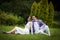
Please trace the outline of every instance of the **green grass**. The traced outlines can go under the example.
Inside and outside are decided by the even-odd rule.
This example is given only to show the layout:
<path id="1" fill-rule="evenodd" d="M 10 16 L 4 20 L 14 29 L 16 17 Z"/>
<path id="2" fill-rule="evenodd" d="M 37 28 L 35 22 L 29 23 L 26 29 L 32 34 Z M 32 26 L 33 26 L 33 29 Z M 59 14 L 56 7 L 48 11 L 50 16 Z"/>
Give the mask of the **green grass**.
<path id="1" fill-rule="evenodd" d="M 3 34 L 1 31 L 4 30 L 8 31 L 14 28 L 14 26 L 0 26 L 0 36 L 0 40 L 60 40 L 60 29 L 58 28 L 50 28 L 51 34 L 51 36 L 50 37 L 42 34 L 38 34 L 30 35 L 32 34 L 26 35 L 14 34 Z"/>

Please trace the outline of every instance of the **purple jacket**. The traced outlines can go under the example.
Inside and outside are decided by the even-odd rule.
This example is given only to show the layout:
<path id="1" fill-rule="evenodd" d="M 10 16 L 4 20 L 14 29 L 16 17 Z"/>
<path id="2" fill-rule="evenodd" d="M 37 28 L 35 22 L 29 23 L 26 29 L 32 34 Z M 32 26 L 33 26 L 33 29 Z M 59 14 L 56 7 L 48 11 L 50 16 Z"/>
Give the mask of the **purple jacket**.
<path id="1" fill-rule="evenodd" d="M 36 20 L 32 20 L 33 25 L 31 26 L 34 26 L 34 22 L 38 21 L 36 22 L 38 22 L 39 26 L 40 27 L 46 23 L 42 23 L 44 22 L 42 20 L 38 20 L 34 21 Z"/>

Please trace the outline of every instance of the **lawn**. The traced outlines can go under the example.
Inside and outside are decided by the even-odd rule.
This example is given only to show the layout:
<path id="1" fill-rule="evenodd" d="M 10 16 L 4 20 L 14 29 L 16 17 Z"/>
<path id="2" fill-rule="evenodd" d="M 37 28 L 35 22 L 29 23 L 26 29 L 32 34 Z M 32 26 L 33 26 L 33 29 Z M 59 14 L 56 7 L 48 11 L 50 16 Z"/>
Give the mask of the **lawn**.
<path id="1" fill-rule="evenodd" d="M 50 28 L 51 34 L 51 36 L 41 35 L 43 34 L 38 34 L 30 35 L 32 34 L 26 35 L 14 34 L 3 34 L 1 31 L 4 30 L 8 31 L 14 28 L 14 26 L 0 26 L 0 36 L 0 40 L 60 40 L 60 28 Z"/>

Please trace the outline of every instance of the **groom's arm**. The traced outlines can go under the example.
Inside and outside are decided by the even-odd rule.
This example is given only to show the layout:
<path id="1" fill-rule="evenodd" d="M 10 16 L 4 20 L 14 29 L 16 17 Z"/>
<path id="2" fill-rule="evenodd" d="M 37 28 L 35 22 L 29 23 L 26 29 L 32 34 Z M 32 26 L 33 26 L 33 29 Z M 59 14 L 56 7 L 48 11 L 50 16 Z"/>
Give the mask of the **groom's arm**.
<path id="1" fill-rule="evenodd" d="M 31 25 L 31 34 L 33 34 L 33 33 L 32 22 Z"/>

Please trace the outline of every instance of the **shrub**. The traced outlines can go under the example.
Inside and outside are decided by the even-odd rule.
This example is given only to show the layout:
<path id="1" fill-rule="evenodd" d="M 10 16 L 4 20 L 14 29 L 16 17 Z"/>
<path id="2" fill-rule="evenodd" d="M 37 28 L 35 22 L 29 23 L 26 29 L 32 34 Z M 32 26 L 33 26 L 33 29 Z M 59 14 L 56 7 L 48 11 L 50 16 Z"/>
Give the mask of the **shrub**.
<path id="1" fill-rule="evenodd" d="M 3 24 L 9 25 L 13 25 L 17 24 L 21 22 L 22 23 L 24 19 L 21 17 L 16 16 L 18 15 L 13 15 L 13 13 L 7 13 L 4 12 L 0 13 L 0 23 Z"/>
<path id="2" fill-rule="evenodd" d="M 24 18 L 20 17 L 19 16 L 19 20 L 18 24 L 21 25 L 19 24 L 24 24 Z"/>

